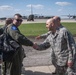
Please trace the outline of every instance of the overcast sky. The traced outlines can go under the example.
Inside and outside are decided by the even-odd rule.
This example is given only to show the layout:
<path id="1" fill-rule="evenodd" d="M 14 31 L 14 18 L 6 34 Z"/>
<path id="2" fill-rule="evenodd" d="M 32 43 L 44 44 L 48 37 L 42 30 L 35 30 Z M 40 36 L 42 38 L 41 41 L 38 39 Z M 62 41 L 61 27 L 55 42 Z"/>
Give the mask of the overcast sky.
<path id="1" fill-rule="evenodd" d="M 54 15 L 62 16 L 60 15 L 67 15 L 71 14 L 72 15 L 76 15 L 76 0 L 0 0 L 0 17 L 8 17 L 9 15 L 9 17 L 14 15 L 16 13 L 20 13 L 21 15 L 25 15 L 26 16 L 30 14 L 31 14 L 31 6 L 32 4 L 32 8 L 33 14 L 44 15 L 50 16 L 49 15 L 51 16 Z"/>

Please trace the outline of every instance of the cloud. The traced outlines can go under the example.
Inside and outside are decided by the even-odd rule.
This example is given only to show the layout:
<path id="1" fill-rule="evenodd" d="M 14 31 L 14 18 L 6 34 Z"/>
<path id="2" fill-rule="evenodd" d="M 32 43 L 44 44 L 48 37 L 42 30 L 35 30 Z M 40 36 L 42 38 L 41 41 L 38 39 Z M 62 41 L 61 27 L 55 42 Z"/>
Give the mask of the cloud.
<path id="1" fill-rule="evenodd" d="M 28 4 L 30 5 L 25 6 L 27 7 L 31 7 L 31 6 L 36 9 L 43 9 L 44 7 L 44 6 L 40 4 L 34 5 Z"/>
<path id="2" fill-rule="evenodd" d="M 14 9 L 14 11 L 18 12 L 22 11 L 19 9 Z"/>
<path id="3" fill-rule="evenodd" d="M 61 9 L 57 10 L 60 12 L 63 10 Z"/>
<path id="4" fill-rule="evenodd" d="M 72 5 L 70 4 L 72 3 L 67 2 L 56 2 L 55 4 L 62 6 Z"/>
<path id="5" fill-rule="evenodd" d="M 13 7 L 6 5 L 2 5 L 1 7 L 0 5 L 0 10 L 12 10 L 13 8 Z"/>

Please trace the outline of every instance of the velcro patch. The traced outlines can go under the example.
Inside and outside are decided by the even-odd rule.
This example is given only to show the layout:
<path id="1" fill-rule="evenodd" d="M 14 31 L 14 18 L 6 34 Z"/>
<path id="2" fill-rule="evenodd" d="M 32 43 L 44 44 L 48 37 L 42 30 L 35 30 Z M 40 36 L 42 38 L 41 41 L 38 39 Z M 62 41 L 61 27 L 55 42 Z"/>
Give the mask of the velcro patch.
<path id="1" fill-rule="evenodd" d="M 13 26 L 12 25 L 12 30 L 17 30 L 17 27 Z"/>

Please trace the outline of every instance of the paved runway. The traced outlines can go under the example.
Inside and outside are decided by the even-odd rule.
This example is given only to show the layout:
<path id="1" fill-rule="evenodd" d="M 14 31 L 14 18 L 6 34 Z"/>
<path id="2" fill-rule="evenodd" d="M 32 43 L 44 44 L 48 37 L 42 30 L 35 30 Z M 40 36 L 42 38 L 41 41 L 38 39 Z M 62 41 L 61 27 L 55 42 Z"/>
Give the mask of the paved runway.
<path id="1" fill-rule="evenodd" d="M 24 20 L 23 23 L 45 23 L 47 19 L 35 19 L 34 21 L 30 21 Z M 61 22 L 76 22 L 76 20 L 72 19 L 62 19 Z"/>
<path id="2" fill-rule="evenodd" d="M 23 20 L 23 23 L 45 23 L 47 19 L 34 19 L 36 20 L 32 21 Z M 61 22 L 76 22 L 76 20 L 72 19 L 65 19 L 67 20 L 63 19 L 62 18 Z M 4 25 L 5 23 L 5 21 L 0 21 L 0 25 Z"/>

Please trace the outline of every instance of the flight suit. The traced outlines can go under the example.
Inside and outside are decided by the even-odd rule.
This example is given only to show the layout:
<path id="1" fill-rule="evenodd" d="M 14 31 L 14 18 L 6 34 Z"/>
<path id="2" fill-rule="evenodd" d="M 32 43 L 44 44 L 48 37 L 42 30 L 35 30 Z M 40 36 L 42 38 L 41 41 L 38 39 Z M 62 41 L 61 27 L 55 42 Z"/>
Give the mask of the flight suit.
<path id="1" fill-rule="evenodd" d="M 10 65 L 10 75 L 21 75 L 21 70 L 23 58 L 23 54 L 24 55 L 22 51 L 22 45 L 29 46 L 33 47 L 31 46 L 33 46 L 33 42 L 28 39 L 19 31 L 18 27 L 15 26 L 17 25 L 12 24 L 10 25 L 8 25 L 7 30 L 7 32 L 11 38 L 18 42 L 20 46 L 20 48 L 19 48 L 17 53 L 13 59 L 11 64 Z M 8 61 L 8 63 L 9 63 L 9 62 Z"/>
<path id="2" fill-rule="evenodd" d="M 4 28 L 7 26 L 3 26 L 1 27 L 0 28 L 0 35 L 3 34 L 4 30 Z"/>

